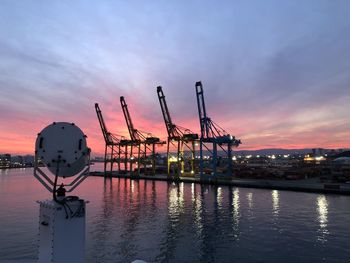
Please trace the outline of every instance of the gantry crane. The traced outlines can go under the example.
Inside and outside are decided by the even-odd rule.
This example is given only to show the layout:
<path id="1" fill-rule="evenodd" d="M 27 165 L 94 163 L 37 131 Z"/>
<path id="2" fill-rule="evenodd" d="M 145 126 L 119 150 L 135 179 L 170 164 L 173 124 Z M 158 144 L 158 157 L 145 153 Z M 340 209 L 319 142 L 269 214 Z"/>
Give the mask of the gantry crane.
<path id="1" fill-rule="evenodd" d="M 232 148 L 233 146 L 237 147 L 242 142 L 233 136 L 229 134 L 218 125 L 215 123 L 207 116 L 204 98 L 204 95 L 202 83 L 199 80 L 195 85 L 196 89 L 197 101 L 200 124 L 201 133 L 200 138 L 200 171 L 201 177 L 204 177 L 204 166 L 203 151 L 203 147 L 211 153 L 211 157 L 210 161 L 211 167 L 210 173 L 214 176 L 218 176 L 217 168 L 218 164 L 217 145 L 226 153 L 227 157 L 227 167 L 226 174 L 232 176 Z M 211 148 L 205 144 L 212 144 Z M 227 149 L 224 148 L 223 145 L 227 145 Z"/>
<path id="2" fill-rule="evenodd" d="M 149 133 L 142 132 L 134 128 L 134 126 L 129 112 L 128 107 L 123 96 L 121 95 L 120 100 L 123 112 L 126 122 L 130 136 L 131 140 L 133 143 L 131 146 L 130 153 L 132 157 L 134 149 L 133 146 L 136 146 L 137 150 L 138 172 L 138 176 L 140 172 L 141 160 L 144 168 L 144 173 L 147 174 L 147 164 L 148 154 L 150 151 L 151 159 L 151 172 L 154 176 L 156 168 L 156 148 L 155 150 L 156 145 L 166 144 L 158 138 L 153 136 Z M 133 159 L 131 156 L 130 161 L 130 173 L 133 173 L 132 167 Z"/>
<path id="3" fill-rule="evenodd" d="M 179 178 L 179 176 L 187 173 L 185 169 L 185 162 L 186 160 L 184 152 L 184 145 L 189 152 L 190 152 L 190 156 L 189 160 L 190 164 L 190 172 L 194 177 L 195 171 L 195 163 L 194 165 L 195 158 L 195 146 L 198 139 L 198 134 L 194 133 L 188 129 L 181 127 L 173 123 L 170 115 L 164 93 L 161 86 L 157 86 L 157 92 L 164 120 L 168 135 L 167 144 L 167 172 L 169 177 L 171 174 L 171 163 L 177 163 L 177 169 L 176 174 Z M 177 149 L 177 153 L 175 158 L 171 156 L 170 151 L 170 145 L 172 145 Z"/>
<path id="4" fill-rule="evenodd" d="M 113 170 L 113 165 L 116 161 L 118 170 L 119 173 L 121 170 L 121 160 L 126 158 L 122 158 L 126 153 L 127 147 L 127 143 L 131 143 L 122 136 L 114 134 L 108 131 L 101 111 L 99 107 L 98 103 L 95 103 L 95 108 L 105 142 L 104 165 L 104 174 L 106 177 L 107 164 L 110 163 L 110 174 Z"/>

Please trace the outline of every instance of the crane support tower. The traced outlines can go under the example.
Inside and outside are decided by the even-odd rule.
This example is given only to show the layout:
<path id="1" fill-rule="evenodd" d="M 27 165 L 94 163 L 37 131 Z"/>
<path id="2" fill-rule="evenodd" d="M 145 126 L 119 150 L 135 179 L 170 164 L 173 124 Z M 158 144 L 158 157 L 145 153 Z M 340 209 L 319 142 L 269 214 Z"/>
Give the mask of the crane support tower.
<path id="1" fill-rule="evenodd" d="M 221 174 L 232 176 L 233 165 L 232 158 L 232 147 L 238 147 L 241 141 L 237 139 L 233 136 L 229 134 L 218 125 L 211 120 L 207 115 L 205 104 L 203 87 L 201 82 L 199 81 L 195 83 L 196 92 L 198 109 L 200 125 L 201 134 L 200 135 L 200 166 L 199 164 L 200 174 L 202 179 L 210 178 L 217 178 L 215 177 Z M 227 164 L 226 168 L 222 169 L 220 173 L 218 170 L 219 163 L 226 161 L 218 158 L 218 145 L 225 154 L 226 154 Z M 209 167 L 206 169 L 205 164 L 203 153 L 204 148 L 212 155 L 207 159 L 209 163 Z"/>
<path id="2" fill-rule="evenodd" d="M 196 171 L 195 170 L 195 147 L 199 140 L 198 141 L 199 136 L 188 129 L 179 126 L 173 123 L 171 118 L 165 97 L 161 86 L 157 86 L 157 93 L 161 108 L 167 132 L 168 136 L 167 141 L 167 173 L 169 177 L 179 177 L 184 175 L 188 175 L 194 176 Z M 172 145 L 176 150 L 176 156 L 172 156 L 170 149 Z M 186 157 L 186 152 L 190 154 Z M 175 167 L 171 164 L 176 164 L 176 167 Z M 186 167 L 187 163 L 190 164 Z"/>
<path id="3" fill-rule="evenodd" d="M 121 166 L 121 160 L 124 160 L 124 168 L 127 164 L 125 160 L 127 160 L 127 147 L 131 142 L 127 140 L 122 136 L 114 134 L 108 131 L 101 111 L 98 103 L 95 103 L 95 108 L 105 142 L 104 166 L 104 175 L 107 176 L 107 167 L 109 163 L 109 171 L 111 175 L 113 171 L 113 164 L 117 162 L 117 169 L 118 173 L 122 171 Z"/>
<path id="4" fill-rule="evenodd" d="M 155 137 L 148 133 L 137 130 L 134 126 L 124 96 L 120 96 L 120 101 L 123 113 L 125 118 L 129 133 L 131 142 L 130 147 L 130 159 L 129 157 L 130 165 L 130 169 L 129 171 L 131 175 L 135 175 L 139 175 L 141 171 L 141 166 L 143 166 L 143 173 L 155 175 L 156 171 L 156 145 L 162 145 L 166 143 L 158 138 L 159 137 Z M 136 147 L 137 172 L 135 173 L 133 167 L 135 160 L 135 149 Z"/>

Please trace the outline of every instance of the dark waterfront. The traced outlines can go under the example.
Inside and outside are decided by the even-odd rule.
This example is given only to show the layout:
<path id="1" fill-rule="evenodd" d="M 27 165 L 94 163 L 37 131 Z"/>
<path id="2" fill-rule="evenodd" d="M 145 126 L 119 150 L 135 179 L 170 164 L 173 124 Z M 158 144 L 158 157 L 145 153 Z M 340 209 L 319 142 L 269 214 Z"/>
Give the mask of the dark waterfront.
<path id="1" fill-rule="evenodd" d="M 206 186 L 180 183 L 176 184 L 167 182 L 90 177 L 73 193 L 90 201 L 87 207 L 87 262 L 130 262 L 136 259 L 142 259 L 151 262 L 337 262 L 348 262 L 350 234 L 349 209 L 350 196 L 327 195 L 246 188 Z M 37 253 L 38 215 L 39 205 L 34 201 L 49 198 L 49 194 L 34 178 L 32 168 L 0 170 L 0 260 L 9 259 L 35 258 Z"/>

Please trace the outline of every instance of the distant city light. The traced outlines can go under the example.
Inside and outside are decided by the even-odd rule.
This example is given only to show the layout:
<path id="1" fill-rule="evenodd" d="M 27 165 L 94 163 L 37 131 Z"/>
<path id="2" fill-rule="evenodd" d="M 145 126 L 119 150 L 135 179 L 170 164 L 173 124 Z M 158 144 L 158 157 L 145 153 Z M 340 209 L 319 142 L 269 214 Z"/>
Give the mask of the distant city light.
<path id="1" fill-rule="evenodd" d="M 320 161 L 325 160 L 325 157 L 321 156 L 319 156 L 315 157 L 316 162 L 317 161 Z"/>

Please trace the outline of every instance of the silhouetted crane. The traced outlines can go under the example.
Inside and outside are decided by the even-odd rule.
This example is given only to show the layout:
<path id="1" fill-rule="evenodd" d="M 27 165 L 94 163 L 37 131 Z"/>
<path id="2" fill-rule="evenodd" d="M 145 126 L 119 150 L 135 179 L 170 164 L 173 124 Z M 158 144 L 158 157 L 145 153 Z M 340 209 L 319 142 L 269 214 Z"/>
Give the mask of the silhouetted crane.
<path id="1" fill-rule="evenodd" d="M 198 139 L 198 134 L 194 133 L 188 129 L 178 126 L 173 123 L 170 115 L 165 97 L 161 86 L 157 86 L 157 93 L 161 108 L 164 120 L 168 135 L 167 144 L 167 170 L 169 177 L 170 175 L 171 165 L 172 161 L 177 163 L 177 176 L 186 172 L 185 169 L 185 165 L 184 146 L 189 150 L 191 154 L 190 161 L 190 173 L 194 175 L 195 171 L 195 167 L 194 163 L 195 157 L 195 144 Z M 177 150 L 176 158 L 172 158 L 170 152 L 170 145 L 173 145 Z"/>
<path id="2" fill-rule="evenodd" d="M 120 162 L 122 158 L 122 156 L 126 154 L 127 147 L 128 141 L 122 136 L 114 134 L 108 131 L 102 113 L 98 104 L 99 103 L 95 103 L 95 108 L 96 112 L 100 125 L 101 129 L 105 142 L 104 166 L 104 174 L 106 177 L 107 163 L 110 163 L 110 171 L 112 174 L 113 168 L 113 163 L 117 161 L 118 167 L 118 172 L 122 171 L 121 170 L 121 167 Z"/>
<path id="3" fill-rule="evenodd" d="M 235 139 L 235 137 L 229 134 L 218 125 L 215 123 L 207 116 L 204 98 L 204 95 L 202 83 L 199 80 L 195 85 L 196 89 L 197 101 L 201 132 L 200 141 L 200 173 L 202 177 L 204 173 L 203 146 L 212 154 L 211 163 L 212 173 L 213 177 L 217 175 L 217 145 L 227 154 L 227 158 L 228 166 L 226 171 L 228 175 L 232 175 L 232 146 L 238 147 L 241 142 L 240 140 Z M 211 149 L 206 146 L 206 142 L 212 144 L 212 148 Z M 227 144 L 227 150 L 222 146 Z"/>
<path id="4" fill-rule="evenodd" d="M 154 137 L 149 133 L 142 132 L 134 128 L 134 126 L 129 112 L 128 107 L 123 96 L 121 95 L 120 100 L 123 112 L 126 122 L 130 136 L 133 145 L 137 146 L 138 150 L 138 175 L 140 172 L 140 162 L 143 161 L 144 167 L 144 173 L 146 173 L 147 166 L 146 163 L 148 155 L 147 154 L 149 151 L 151 154 L 151 166 L 152 174 L 155 174 L 156 165 L 156 161 L 155 146 L 165 144 L 165 142 L 161 141 L 158 137 Z M 133 160 L 130 160 L 131 164 L 130 167 L 130 171 L 132 174 L 132 164 Z M 131 154 L 133 154 L 133 149 L 131 145 Z M 142 159 L 140 158 L 142 154 Z"/>

